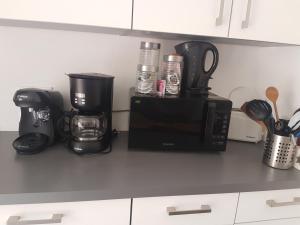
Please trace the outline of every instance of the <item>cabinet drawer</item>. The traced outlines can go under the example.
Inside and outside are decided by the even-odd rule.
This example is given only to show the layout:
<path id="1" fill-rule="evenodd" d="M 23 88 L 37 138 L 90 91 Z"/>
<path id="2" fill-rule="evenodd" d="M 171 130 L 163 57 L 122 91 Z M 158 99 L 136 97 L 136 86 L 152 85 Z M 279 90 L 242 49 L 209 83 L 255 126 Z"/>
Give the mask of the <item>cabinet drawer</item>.
<path id="1" fill-rule="evenodd" d="M 240 195 L 237 213 L 236 222 L 238 223 L 255 221 L 276 219 L 296 217 L 300 217 L 300 198 L 296 199 L 300 196 L 300 189 L 290 189 L 288 190 L 262 191 L 263 192 L 251 192 L 241 193 Z"/>
<path id="2" fill-rule="evenodd" d="M 12 222 L 11 224 L 54 224 L 55 216 L 53 217 L 54 214 L 58 214 L 56 220 L 56 224 L 67 225 L 112 225 L 110 224 L 119 225 L 128 225 L 130 218 L 130 206 L 131 202 L 130 199 L 123 199 L 121 200 L 90 201 L 78 202 L 50 203 L 36 204 L 5 205 L 0 205 L 0 224 L 3 225 L 7 224 L 8 219 L 13 220 L 12 217 L 20 217 L 19 219 L 15 218 L 16 223 Z M 59 220 L 60 215 L 62 215 L 61 222 Z M 19 220 L 22 223 L 18 223 Z"/>
<path id="3" fill-rule="evenodd" d="M 299 225 L 300 223 L 300 218 L 294 218 L 290 219 L 286 219 L 276 220 L 263 221 L 257 222 L 247 223 L 244 225 Z"/>
<path id="4" fill-rule="evenodd" d="M 219 225 L 233 224 L 237 205 L 238 193 L 232 193 L 230 194 L 222 194 L 202 195 L 180 196 L 144 198 L 133 199 L 132 214 L 132 225 L 188 225 L 210 224 Z M 167 209 L 171 207 L 173 207 L 168 214 Z"/>

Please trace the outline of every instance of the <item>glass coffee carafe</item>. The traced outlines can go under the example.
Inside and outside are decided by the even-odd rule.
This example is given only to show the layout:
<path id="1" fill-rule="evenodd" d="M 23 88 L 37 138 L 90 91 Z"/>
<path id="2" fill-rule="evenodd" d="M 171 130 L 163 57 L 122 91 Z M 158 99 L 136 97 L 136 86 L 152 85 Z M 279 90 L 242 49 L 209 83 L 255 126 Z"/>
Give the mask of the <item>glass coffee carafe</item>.
<path id="1" fill-rule="evenodd" d="M 74 115 L 71 120 L 70 129 L 71 127 L 71 133 L 73 137 L 76 141 L 98 141 L 102 139 L 106 131 L 107 127 L 107 121 L 104 116 L 104 115 L 95 116 L 95 115 L 90 116 L 84 115 Z"/>

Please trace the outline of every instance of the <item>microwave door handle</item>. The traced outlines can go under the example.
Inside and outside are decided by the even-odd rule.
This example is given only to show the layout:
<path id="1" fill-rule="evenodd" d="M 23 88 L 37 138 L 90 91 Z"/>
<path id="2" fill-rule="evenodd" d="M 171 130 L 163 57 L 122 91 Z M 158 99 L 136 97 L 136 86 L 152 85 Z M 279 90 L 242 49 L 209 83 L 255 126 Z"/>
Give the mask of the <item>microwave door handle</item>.
<path id="1" fill-rule="evenodd" d="M 205 131 L 205 142 L 210 142 L 212 139 L 214 127 L 216 114 L 216 103 L 211 103 L 213 102 L 209 103 L 208 104 L 207 117 Z"/>

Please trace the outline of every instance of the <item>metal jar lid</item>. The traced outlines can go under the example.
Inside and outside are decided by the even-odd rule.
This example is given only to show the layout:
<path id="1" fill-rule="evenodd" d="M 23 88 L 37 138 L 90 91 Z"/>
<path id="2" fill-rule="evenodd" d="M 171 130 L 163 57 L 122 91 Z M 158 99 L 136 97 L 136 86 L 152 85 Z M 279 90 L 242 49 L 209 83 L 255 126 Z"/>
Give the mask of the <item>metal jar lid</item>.
<path id="1" fill-rule="evenodd" d="M 159 50 L 160 48 L 160 43 L 146 42 L 141 42 L 140 49 L 156 50 Z"/>
<path id="2" fill-rule="evenodd" d="M 166 62 L 182 62 L 183 60 L 183 56 L 172 54 L 168 55 L 164 55 L 163 57 L 163 61 Z"/>
<path id="3" fill-rule="evenodd" d="M 153 66 L 149 65 L 145 65 L 139 64 L 137 66 L 137 70 L 140 72 L 151 72 L 155 73 L 153 72 L 158 72 L 158 67 Z"/>

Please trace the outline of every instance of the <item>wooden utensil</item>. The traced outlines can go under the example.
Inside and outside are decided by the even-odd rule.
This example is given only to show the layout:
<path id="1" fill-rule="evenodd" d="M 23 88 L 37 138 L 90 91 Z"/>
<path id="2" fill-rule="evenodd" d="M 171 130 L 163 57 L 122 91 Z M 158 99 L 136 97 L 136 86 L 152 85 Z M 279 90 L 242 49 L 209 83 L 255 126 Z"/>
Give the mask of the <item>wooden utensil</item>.
<path id="1" fill-rule="evenodd" d="M 266 90 L 266 96 L 273 104 L 273 106 L 275 111 L 275 115 L 276 121 L 279 121 L 279 116 L 277 108 L 277 104 L 276 103 L 279 96 L 279 92 L 278 92 L 277 88 L 273 87 L 268 87 Z"/>

